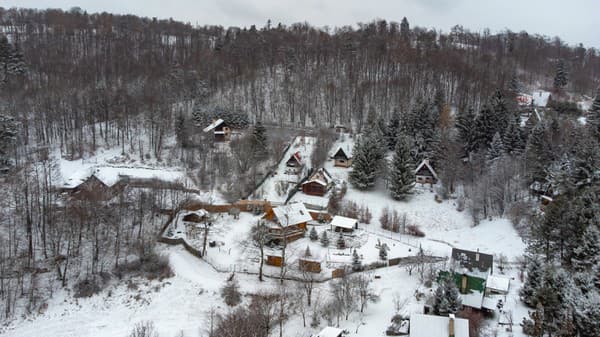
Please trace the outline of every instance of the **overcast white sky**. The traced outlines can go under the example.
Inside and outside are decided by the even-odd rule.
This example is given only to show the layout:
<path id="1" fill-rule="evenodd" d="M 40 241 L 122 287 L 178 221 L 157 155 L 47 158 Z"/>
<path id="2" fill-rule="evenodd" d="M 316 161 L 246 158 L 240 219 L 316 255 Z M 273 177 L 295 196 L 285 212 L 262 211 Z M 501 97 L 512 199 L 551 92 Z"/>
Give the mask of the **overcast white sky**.
<path id="1" fill-rule="evenodd" d="M 472 30 L 479 31 L 488 26 L 493 32 L 507 28 L 513 31 L 525 30 L 531 33 L 537 33 L 553 37 L 558 36 L 571 45 L 582 43 L 588 47 L 600 48 L 600 0 L 383 0 L 182 0 L 0 0 L 0 7 L 57 8 L 68 9 L 76 5 L 89 12 L 102 12 L 125 13 L 151 17 L 170 18 L 201 25 L 208 24 L 216 24 L 224 26 L 248 26 L 252 24 L 262 27 L 269 18 L 275 25 L 279 22 L 286 24 L 305 21 L 317 26 L 328 26 L 333 27 L 371 21 L 376 18 L 381 18 L 391 21 L 400 21 L 405 15 L 412 26 L 434 27 L 447 32 L 453 25 L 460 24 Z"/>

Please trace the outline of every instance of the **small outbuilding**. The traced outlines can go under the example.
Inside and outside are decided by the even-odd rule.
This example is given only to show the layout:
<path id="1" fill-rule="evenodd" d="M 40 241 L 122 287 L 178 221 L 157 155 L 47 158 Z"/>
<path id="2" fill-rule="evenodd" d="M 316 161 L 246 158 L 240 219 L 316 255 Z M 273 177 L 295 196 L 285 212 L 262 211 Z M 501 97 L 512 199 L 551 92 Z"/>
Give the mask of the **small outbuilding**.
<path id="1" fill-rule="evenodd" d="M 417 314 L 410 315 L 410 337 L 469 337 L 469 321 L 465 319 L 456 318 L 452 313 L 449 317 Z"/>
<path id="2" fill-rule="evenodd" d="M 346 168 L 351 166 L 352 164 L 352 148 L 349 146 L 340 146 L 334 153 L 332 157 L 334 160 L 334 166 L 339 167 L 344 167 Z"/>
<path id="3" fill-rule="evenodd" d="M 213 121 L 210 125 L 202 130 L 206 133 L 212 132 L 214 136 L 214 141 L 226 141 L 230 140 L 232 130 L 225 122 L 224 120 L 219 118 Z"/>
<path id="4" fill-rule="evenodd" d="M 339 328 L 331 327 L 326 327 L 322 330 L 315 336 L 318 337 L 343 337 L 343 330 Z"/>
<path id="5" fill-rule="evenodd" d="M 196 211 L 191 211 L 187 214 L 183 216 L 182 220 L 186 222 L 202 223 L 208 220 L 208 213 L 205 209 L 201 209 Z"/>
<path id="6" fill-rule="evenodd" d="M 330 224 L 333 231 L 340 232 L 353 232 L 353 230 L 358 229 L 358 220 L 356 219 L 351 218 L 342 216 L 334 216 Z"/>
<path id="7" fill-rule="evenodd" d="M 288 167 L 298 168 L 302 166 L 302 159 L 299 151 L 296 152 L 290 156 L 291 157 L 287 160 L 286 165 Z"/>
<path id="8" fill-rule="evenodd" d="M 438 180 L 438 177 L 435 171 L 431 165 L 428 159 L 424 159 L 415 170 L 416 182 L 422 184 L 436 184 Z"/>

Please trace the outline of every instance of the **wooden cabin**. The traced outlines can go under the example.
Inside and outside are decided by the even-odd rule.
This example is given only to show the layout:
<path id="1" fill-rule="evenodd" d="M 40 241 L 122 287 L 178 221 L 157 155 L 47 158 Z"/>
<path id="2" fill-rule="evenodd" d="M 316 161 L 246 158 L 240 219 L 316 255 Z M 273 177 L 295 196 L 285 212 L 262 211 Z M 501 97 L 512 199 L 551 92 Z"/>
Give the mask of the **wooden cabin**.
<path id="1" fill-rule="evenodd" d="M 420 184 L 432 184 L 430 185 L 436 184 L 438 180 L 438 176 L 433 168 L 430 164 L 428 159 L 424 159 L 420 164 L 415 171 L 416 178 L 416 182 Z"/>
<path id="2" fill-rule="evenodd" d="M 61 190 L 68 193 L 71 198 L 82 200 L 87 200 L 106 201 L 111 199 L 123 191 L 126 185 L 118 180 L 116 183 L 109 183 L 104 181 L 95 175 L 93 174 L 81 182 L 81 183 L 71 187 L 66 187 Z"/>
<path id="3" fill-rule="evenodd" d="M 302 166 L 302 161 L 299 150 L 290 156 L 291 157 L 287 160 L 286 165 L 287 167 L 298 168 Z"/>
<path id="4" fill-rule="evenodd" d="M 278 243 L 285 239 L 288 242 L 293 241 L 304 236 L 304 234 L 307 228 L 307 223 L 312 220 L 312 217 L 302 202 L 291 204 L 280 206 L 268 210 L 264 217 L 268 221 L 269 233 L 272 241 Z"/>
<path id="5" fill-rule="evenodd" d="M 320 169 L 310 176 L 308 180 L 302 184 L 302 190 L 304 194 L 318 196 L 324 196 L 327 192 L 332 182 L 332 178 L 330 174 L 324 168 L 320 168 Z"/>
<path id="6" fill-rule="evenodd" d="M 320 273 L 321 271 L 321 262 L 319 261 L 308 259 L 299 259 L 299 270 L 314 273 Z"/>
<path id="7" fill-rule="evenodd" d="M 344 147 L 340 146 L 335 152 L 333 156 L 332 157 L 334 160 L 334 166 L 339 167 L 343 167 L 347 168 L 351 166 L 352 164 L 352 149 L 349 147 Z"/>
<path id="8" fill-rule="evenodd" d="M 336 232 L 352 232 L 356 229 L 358 229 L 358 220 L 352 218 L 340 216 L 334 216 L 330 224 L 331 225 L 331 229 Z"/>
<path id="9" fill-rule="evenodd" d="M 214 136 L 214 140 L 219 142 L 224 141 L 230 141 L 232 129 L 228 125 L 223 119 L 218 119 L 213 121 L 210 125 L 202 130 L 206 133 L 212 132 Z"/>

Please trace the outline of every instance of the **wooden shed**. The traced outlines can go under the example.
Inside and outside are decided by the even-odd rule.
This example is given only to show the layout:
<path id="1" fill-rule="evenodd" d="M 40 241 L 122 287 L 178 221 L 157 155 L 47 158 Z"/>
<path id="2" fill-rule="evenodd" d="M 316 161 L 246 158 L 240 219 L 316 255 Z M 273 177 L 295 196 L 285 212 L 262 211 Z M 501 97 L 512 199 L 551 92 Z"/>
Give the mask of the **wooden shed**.
<path id="1" fill-rule="evenodd" d="M 299 262 L 299 266 L 300 270 L 315 273 L 320 273 L 321 271 L 321 262 L 319 261 L 307 259 L 300 259 Z"/>
<path id="2" fill-rule="evenodd" d="M 267 259 L 266 264 L 272 266 L 282 267 L 283 265 L 283 259 L 281 256 L 277 255 L 267 255 Z"/>

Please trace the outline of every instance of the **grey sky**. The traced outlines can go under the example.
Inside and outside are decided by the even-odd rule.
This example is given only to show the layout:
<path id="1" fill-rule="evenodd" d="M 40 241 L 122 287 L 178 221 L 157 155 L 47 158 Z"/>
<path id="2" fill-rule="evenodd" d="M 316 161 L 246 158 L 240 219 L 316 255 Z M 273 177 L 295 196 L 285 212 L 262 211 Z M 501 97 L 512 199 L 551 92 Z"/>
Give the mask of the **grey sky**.
<path id="1" fill-rule="evenodd" d="M 172 18 L 194 24 L 217 24 L 225 26 L 248 26 L 254 23 L 261 28 L 269 18 L 275 24 L 281 22 L 286 24 L 305 21 L 317 26 L 331 26 L 353 25 L 359 22 L 367 22 L 377 18 L 400 22 L 403 16 L 407 17 L 412 26 L 434 27 L 447 32 L 453 25 L 460 24 L 472 30 L 479 31 L 488 26 L 493 32 L 507 28 L 516 31 L 525 30 L 533 34 L 537 33 L 551 37 L 558 36 L 571 45 L 582 43 L 586 46 L 600 48 L 600 0 L 439 0 L 228 0 L 207 1 L 203 0 L 0 0 L 0 7 L 59 8 L 68 9 L 74 6 L 78 6 L 89 12 L 102 12 L 125 13 L 151 17 Z"/>

